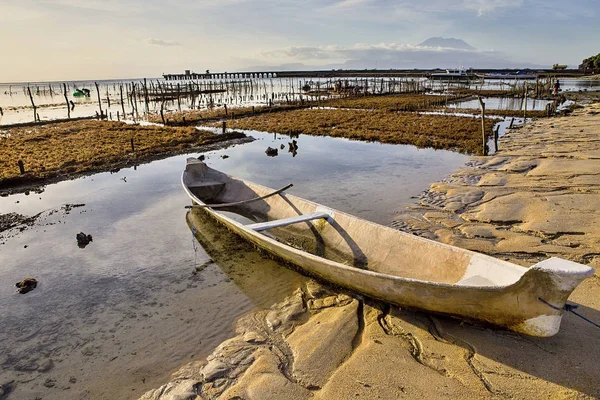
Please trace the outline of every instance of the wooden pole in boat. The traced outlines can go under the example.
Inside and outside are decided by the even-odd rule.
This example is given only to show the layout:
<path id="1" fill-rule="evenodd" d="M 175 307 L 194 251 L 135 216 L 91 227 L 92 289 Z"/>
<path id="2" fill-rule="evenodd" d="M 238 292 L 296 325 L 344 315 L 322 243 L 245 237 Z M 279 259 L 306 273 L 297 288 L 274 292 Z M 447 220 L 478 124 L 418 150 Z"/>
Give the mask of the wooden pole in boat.
<path id="1" fill-rule="evenodd" d="M 264 199 L 273 196 L 282 192 L 292 187 L 294 184 L 289 184 L 282 188 L 263 196 L 257 197 L 251 199 L 234 202 L 230 203 L 210 204 L 197 204 L 190 206 L 185 206 L 185 208 L 208 208 L 206 207 L 214 208 L 218 208 L 235 206 Z"/>
<path id="2" fill-rule="evenodd" d="M 63 83 L 63 92 L 67 108 L 68 119 L 70 119 L 70 107 L 67 95 L 67 90 L 66 85 L 67 84 Z"/>
<path id="3" fill-rule="evenodd" d="M 36 122 L 38 120 L 37 115 L 37 108 L 34 102 L 31 92 L 30 88 L 28 85 L 27 90 L 33 109 L 34 117 L 34 122 Z"/>
<path id="4" fill-rule="evenodd" d="M 101 101 L 99 87 L 97 83 L 98 82 L 95 82 L 95 86 L 96 88 L 99 105 L 100 115 L 100 119 L 103 119 L 103 111 L 101 105 Z"/>
<path id="5" fill-rule="evenodd" d="M 481 98 L 480 96 L 477 96 L 480 105 L 481 111 L 481 119 L 482 131 L 483 151 L 483 155 L 487 157 L 487 145 L 486 141 L 485 124 L 485 104 Z"/>

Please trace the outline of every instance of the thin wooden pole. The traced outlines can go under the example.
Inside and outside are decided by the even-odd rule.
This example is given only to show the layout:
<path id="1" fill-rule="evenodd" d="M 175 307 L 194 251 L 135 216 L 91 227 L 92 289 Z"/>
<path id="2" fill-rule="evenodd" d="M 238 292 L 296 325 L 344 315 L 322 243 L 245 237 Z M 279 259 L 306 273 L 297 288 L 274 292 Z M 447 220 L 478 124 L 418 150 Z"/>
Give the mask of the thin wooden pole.
<path id="1" fill-rule="evenodd" d="M 67 90 L 66 85 L 67 84 L 63 83 L 63 92 L 67 108 L 68 118 L 69 120 L 70 118 L 70 106 L 67 95 Z"/>
<path id="2" fill-rule="evenodd" d="M 34 102 L 31 92 L 30 88 L 28 85 L 27 90 L 28 94 L 30 98 L 30 100 L 32 104 L 34 115 L 34 122 L 36 122 L 38 120 L 37 115 L 37 108 Z"/>
<path id="3" fill-rule="evenodd" d="M 100 119 L 103 119 L 103 111 L 101 105 L 101 100 L 99 87 L 97 83 L 98 82 L 95 82 L 95 86 L 96 88 L 99 105 L 100 115 Z"/>
<path id="4" fill-rule="evenodd" d="M 494 136 L 495 148 L 495 152 L 498 152 L 498 148 L 499 132 L 500 125 L 497 125 L 496 129 L 494 131 Z"/>
<path id="5" fill-rule="evenodd" d="M 480 96 L 477 96 L 480 105 L 481 111 L 481 119 L 482 133 L 483 153 L 484 156 L 487 156 L 487 145 L 486 141 L 485 124 L 485 104 L 481 98 Z"/>
<path id="6" fill-rule="evenodd" d="M 123 97 L 123 86 L 121 83 L 119 87 L 120 89 L 120 96 L 122 111 L 124 118 L 125 118 L 126 113 L 125 113 Z"/>
<path id="7" fill-rule="evenodd" d="M 148 96 L 147 83 L 146 78 L 144 78 L 144 95 L 146 110 L 146 114 L 150 113 L 149 112 L 149 100 Z"/>
<path id="8" fill-rule="evenodd" d="M 527 86 L 526 86 L 524 96 L 524 112 L 523 116 L 524 120 L 523 123 L 524 125 L 526 121 L 527 105 Z M 526 85 L 528 84 L 524 84 Z"/>
<path id="9" fill-rule="evenodd" d="M 184 208 L 204 208 L 208 207 L 213 208 L 218 208 L 235 206 L 264 199 L 273 196 L 282 192 L 292 187 L 294 184 L 289 184 L 282 188 L 263 196 L 257 197 L 251 199 L 234 202 L 230 203 L 212 204 L 196 204 L 191 206 L 187 206 Z"/>

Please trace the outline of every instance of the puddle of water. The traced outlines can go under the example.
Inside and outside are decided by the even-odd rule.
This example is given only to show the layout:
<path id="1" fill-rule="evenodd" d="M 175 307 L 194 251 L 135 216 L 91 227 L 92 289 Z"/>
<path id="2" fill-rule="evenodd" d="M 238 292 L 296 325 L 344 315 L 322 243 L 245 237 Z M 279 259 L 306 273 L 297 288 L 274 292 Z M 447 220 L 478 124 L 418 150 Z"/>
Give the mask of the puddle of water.
<path id="1" fill-rule="evenodd" d="M 283 298 L 303 281 L 299 275 L 275 264 L 261 270 L 269 261 L 258 257 L 253 250 L 240 247 L 225 233 L 211 234 L 207 228 L 196 228 L 216 244 L 195 250 L 184 207 L 189 202 L 178 182 L 187 156 L 181 155 L 112 173 L 104 173 L 51 185 L 41 194 L 15 195 L 0 199 L 0 213 L 14 212 L 29 215 L 57 208 L 66 203 L 85 203 L 69 212 L 43 213 L 37 225 L 9 238 L 0 238 L 0 277 L 0 384 L 13 381 L 15 398 L 74 399 L 138 398 L 144 391 L 162 384 L 172 371 L 189 360 L 203 357 L 232 333 L 231 326 L 236 317 L 258 307 L 265 307 Z M 465 162 L 466 156 L 448 151 L 353 141 L 324 137 L 299 136 L 296 156 L 288 152 L 289 137 L 253 132 L 257 141 L 206 154 L 210 167 L 274 188 L 294 183 L 290 193 L 384 224 L 390 223 L 395 211 L 415 202 L 412 198 Z M 40 286 L 26 295 L 17 294 L 13 285 L 28 276 L 36 278 Z M 80 230 L 93 236 L 93 242 L 83 249 L 77 247 L 75 236 Z M 268 146 L 279 148 L 279 156 L 268 158 L 264 152 Z M 210 256 L 215 262 L 196 274 L 194 268 L 208 261 Z M 44 373 L 49 359 L 52 367 Z"/>
<path id="2" fill-rule="evenodd" d="M 253 131 L 243 131 L 258 139 L 254 142 L 225 151 L 229 158 L 221 159 L 217 152 L 209 153 L 207 163 L 214 168 L 235 176 L 273 188 L 279 188 L 291 183 L 295 184 L 289 193 L 386 225 L 390 223 L 396 211 L 414 203 L 412 196 L 416 196 L 435 182 L 466 161 L 467 156 L 443 150 L 421 149 L 411 146 L 370 143 L 333 138 L 301 135 L 297 140 L 298 150 L 295 156 L 289 152 L 290 137 Z M 268 157 L 264 154 L 267 147 L 278 148 L 278 157 Z"/>
<path id="3" fill-rule="evenodd" d="M 520 98 L 504 97 L 489 97 L 484 100 L 486 110 L 524 110 L 524 99 Z M 533 111 L 534 110 L 544 110 L 547 104 L 553 103 L 549 100 L 527 99 L 527 110 Z M 479 109 L 479 101 L 475 99 L 476 100 L 461 101 L 448 105 L 448 108 L 456 108 Z"/>

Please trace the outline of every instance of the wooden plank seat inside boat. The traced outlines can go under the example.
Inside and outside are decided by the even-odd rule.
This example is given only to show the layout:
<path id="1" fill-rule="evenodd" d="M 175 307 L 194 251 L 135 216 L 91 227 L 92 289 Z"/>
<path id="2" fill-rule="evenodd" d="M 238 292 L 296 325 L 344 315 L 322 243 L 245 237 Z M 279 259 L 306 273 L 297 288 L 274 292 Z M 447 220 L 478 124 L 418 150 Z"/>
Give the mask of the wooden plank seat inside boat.
<path id="1" fill-rule="evenodd" d="M 221 192 L 225 186 L 225 182 L 207 181 L 197 181 L 199 182 L 194 182 L 187 186 L 191 192 L 199 198 L 205 200 L 216 198 Z"/>
<path id="2" fill-rule="evenodd" d="M 273 228 L 280 227 L 302 222 L 306 222 L 312 220 L 324 218 L 331 218 L 330 214 L 323 212 L 316 212 L 314 213 L 304 214 L 291 217 L 285 218 L 264 222 L 246 225 L 247 228 L 252 229 L 256 231 L 268 230 Z"/>

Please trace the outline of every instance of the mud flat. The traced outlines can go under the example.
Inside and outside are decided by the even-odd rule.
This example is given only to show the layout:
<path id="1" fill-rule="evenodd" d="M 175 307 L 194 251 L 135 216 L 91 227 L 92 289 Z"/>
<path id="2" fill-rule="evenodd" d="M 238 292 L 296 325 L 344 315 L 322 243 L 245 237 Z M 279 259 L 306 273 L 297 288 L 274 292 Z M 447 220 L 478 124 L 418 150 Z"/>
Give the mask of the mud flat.
<path id="1" fill-rule="evenodd" d="M 560 333 L 551 338 L 539 339 L 461 322 L 453 319 L 389 306 L 310 281 L 282 302 L 268 309 L 249 314 L 238 320 L 236 327 L 237 336 L 223 343 L 205 360 L 192 362 L 175 373 L 169 383 L 142 396 L 143 400 L 237 398 L 249 399 L 460 398 L 472 399 L 487 398 L 597 398 L 600 394 L 599 382 L 600 336 L 598 328 L 571 314 L 564 315 Z M 398 216 L 392 225 L 402 230 L 528 265 L 552 255 L 600 267 L 600 143 L 600 104 L 573 111 L 571 116 L 540 121 L 510 132 L 501 142 L 500 151 L 493 157 L 477 157 L 444 182 L 436 183 L 421 197 L 419 205 Z M 600 321 L 600 278 L 596 275 L 581 284 L 571 297 L 579 312 L 594 321 Z"/>

